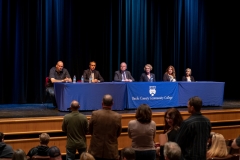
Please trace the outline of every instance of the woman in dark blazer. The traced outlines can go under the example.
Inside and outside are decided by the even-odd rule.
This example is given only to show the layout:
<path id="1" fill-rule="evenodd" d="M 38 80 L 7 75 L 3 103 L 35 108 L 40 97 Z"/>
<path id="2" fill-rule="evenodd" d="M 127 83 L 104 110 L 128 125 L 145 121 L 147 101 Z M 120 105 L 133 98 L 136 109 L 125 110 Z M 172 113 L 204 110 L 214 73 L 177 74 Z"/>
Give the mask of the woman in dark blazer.
<path id="1" fill-rule="evenodd" d="M 140 81 L 143 82 L 155 82 L 156 81 L 155 78 L 155 74 L 149 72 L 151 71 L 153 67 L 149 64 L 146 64 L 144 68 L 144 72 L 145 70 L 144 74 L 143 72 L 140 78 Z"/>
<path id="2" fill-rule="evenodd" d="M 195 80 L 193 76 L 191 76 L 191 69 L 189 68 L 188 67 L 185 71 L 185 76 L 182 77 L 182 81 L 194 82 Z"/>

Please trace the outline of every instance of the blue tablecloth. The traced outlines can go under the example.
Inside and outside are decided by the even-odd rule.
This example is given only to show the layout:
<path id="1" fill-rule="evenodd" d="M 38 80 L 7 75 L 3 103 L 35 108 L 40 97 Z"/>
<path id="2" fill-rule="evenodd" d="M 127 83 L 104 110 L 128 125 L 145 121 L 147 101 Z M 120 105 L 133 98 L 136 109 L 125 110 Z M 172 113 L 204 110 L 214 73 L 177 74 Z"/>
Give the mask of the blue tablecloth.
<path id="1" fill-rule="evenodd" d="M 203 106 L 221 106 L 223 103 L 224 88 L 225 82 L 205 82 L 200 82 L 114 82 L 92 83 L 55 83 L 54 85 L 56 101 L 57 101 L 58 109 L 61 111 L 67 111 L 67 107 L 68 109 L 72 100 L 77 100 L 80 104 L 80 110 L 96 110 L 101 108 L 102 99 L 105 94 L 112 94 L 114 101 L 113 110 L 135 109 L 141 104 L 146 103 L 152 108 L 167 108 L 172 107 L 187 106 L 188 98 L 195 96 L 199 96 L 203 101 Z"/>
<path id="2" fill-rule="evenodd" d="M 77 100 L 80 104 L 80 110 L 94 110 L 101 109 L 102 107 L 102 99 L 105 94 L 111 94 L 114 100 L 114 104 L 112 108 L 114 110 L 124 110 L 126 107 L 126 84 L 121 82 L 114 82 L 116 83 L 109 82 L 105 82 L 103 83 L 54 83 L 54 87 L 56 100 L 58 106 L 58 110 L 63 111 L 68 111 L 67 108 L 69 108 L 72 101 L 73 100 Z"/>

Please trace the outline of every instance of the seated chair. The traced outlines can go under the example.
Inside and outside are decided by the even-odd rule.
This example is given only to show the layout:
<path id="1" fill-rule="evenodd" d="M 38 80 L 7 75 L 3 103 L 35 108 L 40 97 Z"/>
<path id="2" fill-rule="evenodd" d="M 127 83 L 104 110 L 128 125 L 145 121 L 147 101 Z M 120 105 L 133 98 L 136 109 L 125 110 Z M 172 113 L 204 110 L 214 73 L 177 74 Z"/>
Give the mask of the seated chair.
<path id="1" fill-rule="evenodd" d="M 231 154 L 228 155 L 224 157 L 210 157 L 206 159 L 208 160 L 233 160 L 232 157 L 233 159 L 233 155 L 229 155 Z"/>

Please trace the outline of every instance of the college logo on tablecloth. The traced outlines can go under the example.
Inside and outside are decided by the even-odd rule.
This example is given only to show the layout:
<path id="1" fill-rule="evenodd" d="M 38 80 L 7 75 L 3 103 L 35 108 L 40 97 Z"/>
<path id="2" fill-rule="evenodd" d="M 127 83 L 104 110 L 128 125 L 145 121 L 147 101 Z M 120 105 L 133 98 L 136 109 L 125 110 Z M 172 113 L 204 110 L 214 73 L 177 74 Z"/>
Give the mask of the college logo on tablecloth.
<path id="1" fill-rule="evenodd" d="M 149 92 L 151 96 L 154 96 L 156 93 L 156 86 L 149 86 Z"/>

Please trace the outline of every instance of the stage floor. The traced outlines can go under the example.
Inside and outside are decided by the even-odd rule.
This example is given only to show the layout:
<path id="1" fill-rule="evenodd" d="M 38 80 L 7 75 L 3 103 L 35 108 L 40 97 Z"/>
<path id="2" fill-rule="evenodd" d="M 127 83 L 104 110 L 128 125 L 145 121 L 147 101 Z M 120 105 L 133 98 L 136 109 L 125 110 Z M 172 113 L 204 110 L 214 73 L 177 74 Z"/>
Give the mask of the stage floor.
<path id="1" fill-rule="evenodd" d="M 56 108 L 50 103 L 46 103 L 44 104 L 1 104 L 0 107 L 0 118 L 13 118 L 38 117 L 57 116 L 63 116 L 70 112 L 64 112 L 60 111 Z M 240 109 L 240 100 L 224 100 L 223 105 L 221 106 L 205 106 L 201 109 L 203 110 L 215 110 L 234 109 Z M 135 113 L 135 109 L 131 109 L 133 110 L 130 110 L 116 111 L 121 114 L 131 113 Z M 165 112 L 167 108 L 162 108 L 160 109 L 152 109 L 153 112 Z M 91 115 L 91 111 L 79 111 L 82 113 L 86 115 Z M 187 111 L 187 107 L 176 107 L 181 111 Z"/>

